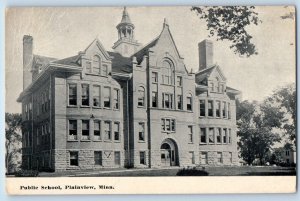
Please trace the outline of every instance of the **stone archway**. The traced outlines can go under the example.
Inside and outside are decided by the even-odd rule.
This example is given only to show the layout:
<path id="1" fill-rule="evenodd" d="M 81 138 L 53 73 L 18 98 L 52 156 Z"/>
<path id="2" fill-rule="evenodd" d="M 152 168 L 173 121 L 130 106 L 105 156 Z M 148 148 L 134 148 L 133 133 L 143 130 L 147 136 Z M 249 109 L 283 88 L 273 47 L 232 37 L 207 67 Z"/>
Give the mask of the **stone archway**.
<path id="1" fill-rule="evenodd" d="M 179 164 L 178 149 L 177 145 L 175 141 L 171 139 L 165 139 L 162 143 L 160 148 L 161 156 L 161 166 L 167 167 L 174 166 L 178 166 Z"/>

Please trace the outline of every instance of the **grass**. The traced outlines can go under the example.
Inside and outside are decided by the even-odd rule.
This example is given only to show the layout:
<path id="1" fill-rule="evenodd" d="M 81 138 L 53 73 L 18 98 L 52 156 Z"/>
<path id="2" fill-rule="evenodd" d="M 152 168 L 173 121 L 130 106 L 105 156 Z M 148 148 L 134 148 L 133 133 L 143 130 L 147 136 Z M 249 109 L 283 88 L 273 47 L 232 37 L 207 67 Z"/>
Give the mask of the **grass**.
<path id="1" fill-rule="evenodd" d="M 191 170 L 193 169 L 182 171 L 182 169 L 165 169 L 161 170 L 157 169 L 149 170 L 139 170 L 137 169 L 133 171 L 123 172 L 115 172 L 111 173 L 99 172 L 99 174 L 83 175 L 85 177 L 98 177 L 96 176 L 112 177 L 116 176 L 117 177 L 123 176 L 124 177 L 130 177 L 134 176 L 138 177 L 149 176 L 174 176 L 178 175 L 183 176 L 237 176 L 281 176 L 296 175 L 296 171 L 295 168 L 289 167 L 256 167 L 247 166 L 243 167 L 205 167 L 205 169 Z"/>

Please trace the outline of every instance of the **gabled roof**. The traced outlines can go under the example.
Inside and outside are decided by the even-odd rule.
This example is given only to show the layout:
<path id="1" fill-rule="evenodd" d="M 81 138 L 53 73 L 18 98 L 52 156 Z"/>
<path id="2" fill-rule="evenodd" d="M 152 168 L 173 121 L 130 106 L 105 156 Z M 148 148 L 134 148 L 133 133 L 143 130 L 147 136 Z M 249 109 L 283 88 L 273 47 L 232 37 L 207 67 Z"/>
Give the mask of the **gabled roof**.
<path id="1" fill-rule="evenodd" d="M 66 58 L 54 61 L 51 63 L 54 63 L 66 65 L 77 66 L 82 66 L 77 63 L 79 62 L 77 62 L 80 56 L 81 55 L 76 55 L 74 56 L 73 56 Z"/>
<path id="2" fill-rule="evenodd" d="M 216 64 L 212 66 L 200 71 L 196 73 L 197 82 L 200 82 L 209 77 L 214 70 L 216 69 L 220 75 L 225 81 L 226 79 L 226 78 L 218 65 L 216 65 Z"/>
<path id="3" fill-rule="evenodd" d="M 35 64 L 39 64 L 41 65 L 40 67 L 42 71 L 45 67 L 46 66 L 51 62 L 57 60 L 56 58 L 49 57 L 38 55 L 33 55 L 33 64 L 32 68 L 33 66 L 34 68 Z"/>
<path id="4" fill-rule="evenodd" d="M 131 73 L 132 71 L 132 63 L 131 58 L 125 57 L 124 57 L 120 54 L 116 52 L 108 52 L 109 55 L 113 57 L 112 62 L 112 70 L 113 72 L 122 73 Z"/>
<path id="5" fill-rule="evenodd" d="M 156 45 L 159 37 L 157 37 L 149 43 L 147 44 L 137 52 L 131 56 L 131 58 L 134 57 L 136 57 L 138 64 L 142 62 L 144 54 L 145 55 L 147 55 L 148 50 Z"/>
<path id="6" fill-rule="evenodd" d="M 46 64 L 48 64 L 53 61 L 57 60 L 56 58 L 48 57 L 39 55 L 35 55 L 34 53 L 33 58 L 36 63 L 39 63 L 43 65 Z"/>
<path id="7" fill-rule="evenodd" d="M 215 64 L 214 66 L 210 67 L 196 73 L 196 78 L 198 83 L 202 82 L 203 80 L 210 76 L 210 75 L 213 71 L 216 66 Z"/>

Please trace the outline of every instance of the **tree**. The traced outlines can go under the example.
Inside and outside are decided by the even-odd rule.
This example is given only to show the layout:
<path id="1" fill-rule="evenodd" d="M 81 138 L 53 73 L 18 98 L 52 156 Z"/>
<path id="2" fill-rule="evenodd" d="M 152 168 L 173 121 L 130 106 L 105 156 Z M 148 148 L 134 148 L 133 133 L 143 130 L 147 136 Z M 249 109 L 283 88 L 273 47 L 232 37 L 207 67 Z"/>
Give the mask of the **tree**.
<path id="1" fill-rule="evenodd" d="M 5 156 L 6 172 L 10 173 L 16 169 L 19 164 L 20 166 L 20 161 L 17 161 L 17 154 L 21 152 L 20 145 L 22 139 L 21 132 L 22 119 L 21 114 L 5 113 L 5 124 L 6 122 L 5 129 L 6 140 L 5 143 L 6 152 Z"/>
<path id="2" fill-rule="evenodd" d="M 278 128 L 282 123 L 278 120 L 282 118 L 283 113 L 278 112 L 275 108 L 265 103 L 259 104 L 255 103 L 251 103 L 247 101 L 242 102 L 237 102 L 237 115 L 238 135 L 240 139 L 238 143 L 240 150 L 241 156 L 250 166 L 257 157 L 262 165 L 265 161 L 265 159 L 274 143 L 281 140 L 279 134 L 273 132 L 273 128 Z"/>
<path id="3" fill-rule="evenodd" d="M 278 147 L 280 148 L 274 148 L 273 152 L 271 156 L 271 164 L 274 164 L 279 165 L 285 162 L 283 156 L 282 158 L 282 153 L 284 153 L 284 148 L 282 147 Z"/>
<path id="4" fill-rule="evenodd" d="M 207 25 L 207 29 L 209 32 L 209 37 L 216 36 L 217 40 L 228 40 L 233 44 L 229 47 L 234 50 L 234 53 L 241 55 L 245 55 L 248 57 L 255 54 L 258 54 L 255 45 L 251 42 L 252 37 L 247 31 L 247 27 L 250 25 L 258 25 L 259 22 L 261 22 L 258 17 L 258 13 L 254 12 L 255 8 L 254 6 L 207 6 L 199 7 L 195 6 L 190 9 L 196 12 L 200 19 L 204 19 Z"/>
<path id="5" fill-rule="evenodd" d="M 295 143 L 294 144 L 296 145 L 296 121 L 297 123 L 296 114 L 296 93 L 295 84 L 294 83 L 281 87 L 273 92 L 273 94 L 265 101 L 269 104 L 275 106 L 273 107 L 277 107 L 277 111 L 280 112 L 284 113 L 284 115 L 281 120 L 282 124 L 281 128 L 285 131 L 285 134 L 289 137 L 290 141 Z"/>

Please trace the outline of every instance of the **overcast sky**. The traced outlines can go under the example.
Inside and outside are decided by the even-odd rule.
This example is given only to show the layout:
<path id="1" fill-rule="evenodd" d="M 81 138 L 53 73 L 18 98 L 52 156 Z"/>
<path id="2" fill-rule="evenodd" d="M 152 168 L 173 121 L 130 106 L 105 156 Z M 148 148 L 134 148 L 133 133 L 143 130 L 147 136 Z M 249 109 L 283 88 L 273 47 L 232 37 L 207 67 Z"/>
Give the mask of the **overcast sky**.
<path id="1" fill-rule="evenodd" d="M 103 8 L 22 8 L 6 10 L 6 112 L 21 112 L 21 105 L 15 101 L 22 90 L 22 36 L 28 34 L 33 36 L 34 54 L 58 58 L 63 58 L 75 55 L 85 49 L 97 36 L 107 50 L 111 50 L 113 43 L 117 41 L 117 34 L 116 25 L 121 21 L 123 7 L 110 8 Z M 227 85 L 242 91 L 243 100 L 262 100 L 278 87 L 295 81 L 295 21 L 291 19 L 284 19 L 280 17 L 287 14 L 294 9 L 283 7 L 255 7 L 262 22 L 257 26 L 252 26 L 248 29 L 258 50 L 259 54 L 249 58 L 237 56 L 229 47 L 230 43 L 222 41 L 216 41 L 214 37 L 210 39 L 214 42 L 214 62 L 220 65 L 227 79 Z M 146 44 L 160 34 L 163 26 L 164 18 L 167 18 L 171 32 L 180 53 L 183 57 L 188 70 L 193 69 L 194 72 L 198 70 L 198 43 L 207 37 L 206 23 L 199 19 L 195 13 L 190 11 L 190 7 L 128 7 L 128 11 L 135 28 L 135 37 L 141 44 Z"/>

